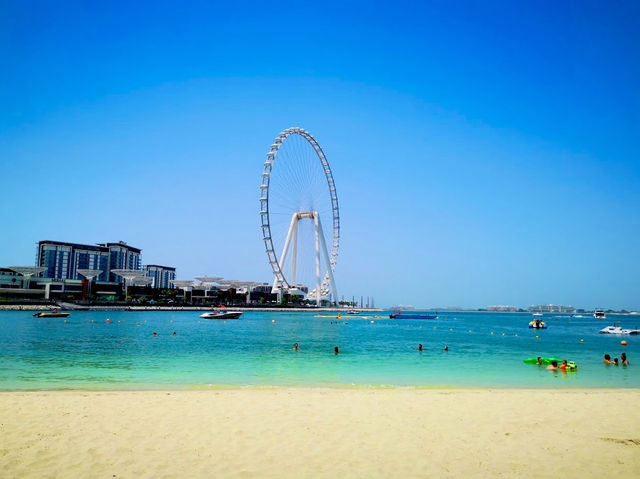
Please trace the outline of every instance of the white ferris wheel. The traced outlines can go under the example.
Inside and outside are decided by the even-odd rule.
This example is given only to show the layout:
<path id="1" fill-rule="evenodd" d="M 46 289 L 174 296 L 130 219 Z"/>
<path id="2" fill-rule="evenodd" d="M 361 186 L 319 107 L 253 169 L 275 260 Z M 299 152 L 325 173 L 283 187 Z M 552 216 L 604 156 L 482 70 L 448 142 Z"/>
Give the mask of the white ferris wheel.
<path id="1" fill-rule="evenodd" d="M 324 152 L 314 137 L 302 128 L 293 127 L 285 130 L 276 137 L 267 154 L 260 189 L 260 203 L 261 229 L 269 262 L 274 274 L 272 291 L 281 298 L 283 294 L 306 294 L 307 298 L 314 299 L 319 307 L 323 298 L 337 302 L 337 292 L 333 275 L 337 261 L 340 230 L 338 200 L 333 176 Z M 330 237 L 330 249 L 326 248 Z"/>

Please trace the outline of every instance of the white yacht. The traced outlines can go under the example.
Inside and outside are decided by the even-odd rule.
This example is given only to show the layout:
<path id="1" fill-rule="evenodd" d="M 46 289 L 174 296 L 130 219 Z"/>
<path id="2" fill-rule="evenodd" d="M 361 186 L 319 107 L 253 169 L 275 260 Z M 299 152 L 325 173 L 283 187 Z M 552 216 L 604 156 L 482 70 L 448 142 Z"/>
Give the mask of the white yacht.
<path id="1" fill-rule="evenodd" d="M 605 319 L 606 317 L 604 310 L 595 310 L 595 311 L 593 314 L 594 318 L 599 319 Z"/>
<path id="2" fill-rule="evenodd" d="M 606 327 L 599 331 L 599 333 L 604 334 L 630 335 L 636 335 L 640 334 L 640 330 L 623 329 L 619 326 L 612 325 Z"/>

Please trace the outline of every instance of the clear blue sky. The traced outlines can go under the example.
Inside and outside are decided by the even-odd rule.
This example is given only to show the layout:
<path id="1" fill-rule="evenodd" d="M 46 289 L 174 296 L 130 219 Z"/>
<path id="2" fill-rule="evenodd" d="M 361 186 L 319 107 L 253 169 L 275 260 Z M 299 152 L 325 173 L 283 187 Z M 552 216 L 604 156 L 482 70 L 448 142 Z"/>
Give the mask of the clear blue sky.
<path id="1" fill-rule="evenodd" d="M 51 239 L 90 243 L 123 240 L 143 249 L 143 262 L 176 265 L 180 279 L 206 274 L 245 279 L 272 280 L 259 229 L 258 187 L 266 152 L 274 137 L 287 126 L 302 125 L 320 141 L 334 171 L 341 206 L 342 242 L 336 275 L 341 295 L 374 295 L 377 305 L 406 304 L 425 306 L 562 303 L 585 307 L 640 308 L 640 4 L 636 2 L 279 2 L 268 6 L 260 2 L 0 2 L 0 265 L 33 264 L 38 239 Z"/>

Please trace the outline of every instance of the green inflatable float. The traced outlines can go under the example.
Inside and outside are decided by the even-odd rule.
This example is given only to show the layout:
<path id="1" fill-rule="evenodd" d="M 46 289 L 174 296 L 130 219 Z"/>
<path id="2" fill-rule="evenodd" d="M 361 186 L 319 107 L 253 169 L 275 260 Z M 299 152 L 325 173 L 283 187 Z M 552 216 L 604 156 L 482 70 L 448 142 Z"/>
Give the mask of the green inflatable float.
<path id="1" fill-rule="evenodd" d="M 546 365 L 550 364 L 554 361 L 556 361 L 559 366 L 562 362 L 562 360 L 555 358 L 547 358 L 543 357 L 542 360 L 542 364 Z M 528 359 L 524 359 L 524 363 L 529 364 L 536 364 L 538 360 L 537 358 L 526 358 Z"/>

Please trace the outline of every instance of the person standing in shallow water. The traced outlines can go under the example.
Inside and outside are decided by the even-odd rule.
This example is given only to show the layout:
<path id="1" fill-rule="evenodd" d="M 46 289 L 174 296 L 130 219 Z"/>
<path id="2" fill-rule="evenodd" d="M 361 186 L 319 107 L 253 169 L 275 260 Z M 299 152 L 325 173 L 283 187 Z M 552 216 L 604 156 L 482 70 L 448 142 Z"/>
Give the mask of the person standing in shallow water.
<path id="1" fill-rule="evenodd" d="M 624 366 L 630 365 L 628 360 L 625 352 L 622 352 L 621 355 L 620 359 L 620 363 Z"/>
<path id="2" fill-rule="evenodd" d="M 334 349 L 334 355 L 338 355 L 339 354 L 339 350 L 338 346 L 335 346 Z"/>
<path id="3" fill-rule="evenodd" d="M 419 344 L 417 349 L 419 350 L 417 351 L 423 351 L 423 345 L 421 344 Z"/>
<path id="4" fill-rule="evenodd" d="M 299 350 L 299 346 L 297 342 L 296 342 L 293 347 L 294 351 L 298 352 L 297 351 Z"/>

